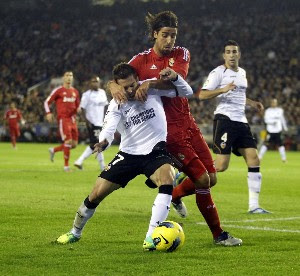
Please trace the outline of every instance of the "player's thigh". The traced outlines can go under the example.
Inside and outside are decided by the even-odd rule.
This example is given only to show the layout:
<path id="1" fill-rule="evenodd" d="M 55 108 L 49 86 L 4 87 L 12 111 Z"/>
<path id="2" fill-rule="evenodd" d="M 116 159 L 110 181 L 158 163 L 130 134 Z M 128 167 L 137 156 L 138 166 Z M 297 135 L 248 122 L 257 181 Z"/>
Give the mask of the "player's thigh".
<path id="1" fill-rule="evenodd" d="M 72 140 L 72 127 L 71 120 L 66 118 L 63 118 L 59 120 L 59 131 L 62 141 L 71 140 Z"/>
<path id="2" fill-rule="evenodd" d="M 260 165 L 260 161 L 258 156 L 257 149 L 255 148 L 240 148 L 239 151 L 243 157 L 248 167 L 253 167 L 258 166 Z"/>
<path id="3" fill-rule="evenodd" d="M 89 200 L 95 202 L 95 201 L 99 203 L 100 202 L 107 196 L 113 192 L 121 187 L 120 185 L 112 182 L 100 177 L 98 177 L 92 191 L 89 196 Z"/>
<path id="4" fill-rule="evenodd" d="M 205 167 L 209 174 L 210 173 L 216 173 L 216 171 L 213 158 L 209 148 L 202 134 L 199 129 L 196 129 L 191 131 L 191 144 L 194 150 L 199 158 L 201 162 Z"/>
<path id="5" fill-rule="evenodd" d="M 155 186 L 168 185 L 172 185 L 175 175 L 175 171 L 172 165 L 170 164 L 164 164 L 155 170 L 155 171 L 150 177 L 151 181 L 157 185 Z"/>
<path id="6" fill-rule="evenodd" d="M 78 135 L 79 137 L 78 128 L 76 122 L 72 122 L 71 125 L 71 135 L 73 143 L 74 144 L 72 144 L 75 148 L 78 142 Z"/>
<path id="7" fill-rule="evenodd" d="M 234 124 L 229 120 L 214 120 L 213 133 L 213 152 L 217 154 L 231 154 L 233 144 L 236 139 L 237 132 L 236 131 Z"/>
<path id="8" fill-rule="evenodd" d="M 128 183 L 128 182 L 134 178 L 138 175 L 143 173 L 143 163 L 142 156 L 131 155 L 120 151 L 116 155 L 112 160 L 101 173 L 99 177 L 103 178 L 111 182 L 118 184 L 124 188 Z"/>

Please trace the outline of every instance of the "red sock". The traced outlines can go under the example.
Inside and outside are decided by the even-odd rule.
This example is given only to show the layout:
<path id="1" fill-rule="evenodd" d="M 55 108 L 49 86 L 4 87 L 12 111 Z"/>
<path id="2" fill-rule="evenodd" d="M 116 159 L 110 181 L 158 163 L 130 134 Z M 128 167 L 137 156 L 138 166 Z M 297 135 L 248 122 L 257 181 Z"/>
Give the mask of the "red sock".
<path id="1" fill-rule="evenodd" d="M 64 165 L 65 167 L 69 166 L 69 162 L 70 154 L 71 145 L 65 144 L 63 144 L 64 158 Z"/>
<path id="2" fill-rule="evenodd" d="M 195 193 L 195 187 L 194 183 L 189 179 L 191 178 L 186 177 L 180 184 L 173 189 L 172 197 L 172 201 L 176 203 L 178 201 L 183 197 L 191 195 Z"/>
<path id="3" fill-rule="evenodd" d="M 64 144 L 60 144 L 62 145 L 56 147 L 52 150 L 54 150 L 54 152 L 62 151 L 64 148 Z"/>
<path id="4" fill-rule="evenodd" d="M 220 225 L 220 222 L 218 214 L 217 209 L 213 201 L 210 193 L 210 189 L 196 189 L 196 201 L 198 208 L 200 211 L 210 229 L 212 233 L 214 238 L 217 238 L 222 232 L 223 231 Z"/>

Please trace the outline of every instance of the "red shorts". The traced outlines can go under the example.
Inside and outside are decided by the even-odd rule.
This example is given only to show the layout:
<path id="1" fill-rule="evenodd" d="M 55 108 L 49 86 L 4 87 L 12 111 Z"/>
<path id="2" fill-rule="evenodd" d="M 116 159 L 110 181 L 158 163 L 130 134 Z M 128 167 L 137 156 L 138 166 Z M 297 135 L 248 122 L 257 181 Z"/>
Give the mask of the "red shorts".
<path id="1" fill-rule="evenodd" d="M 10 125 L 9 128 L 10 136 L 12 137 L 16 137 L 17 139 L 20 135 L 20 130 L 18 125 L 13 125 L 15 126 Z"/>
<path id="2" fill-rule="evenodd" d="M 191 178 L 192 182 L 198 180 L 202 174 L 206 172 L 211 173 L 216 173 L 216 171 L 212 157 L 211 153 L 207 144 L 204 139 L 202 134 L 197 126 L 193 121 L 187 128 L 183 126 L 182 127 L 178 126 L 168 125 L 167 149 L 172 155 L 175 159 L 179 170 L 182 171 Z M 183 123 L 186 125 L 186 122 Z"/>
<path id="3" fill-rule="evenodd" d="M 59 131 L 62 141 L 71 140 L 78 141 L 78 129 L 76 124 L 76 120 L 72 118 L 62 118 L 58 120 L 59 127 Z"/>

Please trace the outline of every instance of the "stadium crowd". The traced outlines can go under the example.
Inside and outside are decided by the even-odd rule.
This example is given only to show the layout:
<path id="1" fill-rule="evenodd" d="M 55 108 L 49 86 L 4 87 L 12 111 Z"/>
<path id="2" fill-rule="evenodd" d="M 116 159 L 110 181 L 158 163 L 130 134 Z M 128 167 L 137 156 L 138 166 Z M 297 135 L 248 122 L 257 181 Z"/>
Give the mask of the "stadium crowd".
<path id="1" fill-rule="evenodd" d="M 31 124 L 45 121 L 43 103 L 49 92 L 39 88 L 27 90 L 34 85 L 58 76 L 67 68 L 73 70 L 76 81 L 75 86 L 80 92 L 84 92 L 86 81 L 93 73 L 97 73 L 105 81 L 110 78 L 113 65 L 122 61 L 127 61 L 137 52 L 151 47 L 145 33 L 143 19 L 147 11 L 154 12 L 170 9 L 177 13 L 180 21 L 178 44 L 189 48 L 191 55 L 191 64 L 188 79 L 196 95 L 209 72 L 223 62 L 219 51 L 227 39 L 234 39 L 240 44 L 242 53 L 241 66 L 247 70 L 248 86 L 248 98 L 260 101 L 267 107 L 272 97 L 276 97 L 285 111 L 285 116 L 289 125 L 300 126 L 299 40 L 300 18 L 296 1 L 238 1 L 234 0 L 206 1 L 176 1 L 168 4 L 130 2 L 110 7 L 79 7 L 67 10 L 61 9 L 55 5 L 43 7 L 24 12 L 12 11 L 1 14 L 0 21 L 0 50 L 2 54 L 0 58 L 0 125 L 3 125 L 3 115 L 10 102 L 15 101 L 21 110 L 26 121 Z M 199 124 L 212 125 L 214 101 L 201 101 L 195 98 L 190 101 L 192 113 Z M 263 124 L 263 116 L 247 109 L 247 114 L 250 124 Z M 188 2 L 184 9 L 181 7 Z"/>

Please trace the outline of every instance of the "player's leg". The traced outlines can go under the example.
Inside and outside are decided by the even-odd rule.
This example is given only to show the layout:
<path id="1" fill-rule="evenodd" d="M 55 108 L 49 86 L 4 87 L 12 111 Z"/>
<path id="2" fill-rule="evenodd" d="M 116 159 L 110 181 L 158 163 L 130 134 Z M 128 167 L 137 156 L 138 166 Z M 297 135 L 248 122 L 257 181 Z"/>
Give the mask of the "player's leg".
<path id="1" fill-rule="evenodd" d="M 217 172 L 223 172 L 227 170 L 229 166 L 230 160 L 231 155 L 229 154 L 216 154 L 215 163 L 215 165 Z"/>
<path id="2" fill-rule="evenodd" d="M 63 235 L 59 237 L 56 241 L 57 243 L 62 244 L 72 243 L 78 241 L 82 234 L 83 229 L 87 222 L 93 215 L 96 209 L 102 200 L 114 191 L 122 187 L 118 184 L 113 183 L 103 178 L 99 177 L 98 178 L 95 185 L 92 191 L 88 197 L 83 201 L 76 213 L 72 228 L 70 232 Z"/>
<path id="3" fill-rule="evenodd" d="M 78 131 L 75 121 L 74 123 L 72 119 L 64 119 L 62 124 L 63 134 L 62 138 L 64 137 L 63 149 L 64 155 L 64 170 L 69 173 L 70 169 L 69 165 L 70 153 L 71 149 L 76 147 L 78 142 Z"/>
<path id="4" fill-rule="evenodd" d="M 263 157 L 266 152 L 267 152 L 268 148 L 270 142 L 273 142 L 269 140 L 271 140 L 271 136 L 269 133 L 266 135 L 266 139 L 262 145 L 259 151 L 259 152 L 258 156 L 261 161 Z"/>
<path id="5" fill-rule="evenodd" d="M 54 162 L 54 157 L 56 152 L 63 151 L 64 149 L 64 145 L 62 142 L 62 144 L 53 148 L 52 147 L 48 149 L 50 156 L 50 161 L 53 162 Z M 61 118 L 58 123 L 59 132 L 61 137 L 61 140 L 64 141 L 65 137 L 63 127 L 63 121 Z"/>
<path id="6" fill-rule="evenodd" d="M 254 214 L 264 214 L 269 213 L 269 212 L 261 208 L 260 209 L 259 200 L 259 195 L 261 190 L 262 180 L 262 175 L 260 171 L 260 161 L 257 153 L 257 149 L 255 148 L 240 148 L 238 150 L 245 160 L 246 163 L 248 167 L 248 178 L 249 200 L 249 213 Z"/>
<path id="7" fill-rule="evenodd" d="M 174 176 L 175 172 L 173 168 L 170 164 L 164 164 L 157 169 L 156 169 L 154 173 L 150 176 L 151 181 L 158 187 L 158 194 L 155 199 L 154 203 L 152 207 L 152 213 L 147 233 L 146 234 L 146 238 L 152 234 L 154 228 L 158 226 L 160 222 L 164 221 L 167 217 L 169 212 L 172 197 L 173 185 Z"/>
<path id="8" fill-rule="evenodd" d="M 16 148 L 16 135 L 15 128 L 11 127 L 10 128 L 9 130 L 10 134 L 11 142 L 14 149 Z"/>
<path id="9" fill-rule="evenodd" d="M 281 133 L 276 133 L 275 136 L 275 144 L 278 145 L 278 150 L 280 154 L 282 162 L 286 162 L 286 154 L 285 147 L 282 140 L 281 135 Z"/>

